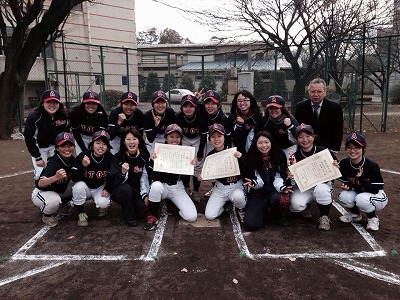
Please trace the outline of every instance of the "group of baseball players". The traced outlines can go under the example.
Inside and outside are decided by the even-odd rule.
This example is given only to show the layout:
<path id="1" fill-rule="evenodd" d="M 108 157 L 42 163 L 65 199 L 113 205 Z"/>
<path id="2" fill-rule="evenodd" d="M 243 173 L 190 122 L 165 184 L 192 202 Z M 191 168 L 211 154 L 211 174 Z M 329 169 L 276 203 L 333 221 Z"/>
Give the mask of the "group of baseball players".
<path id="1" fill-rule="evenodd" d="M 308 84 L 308 98 L 296 106 L 295 115 L 290 114 L 281 95 L 272 95 L 268 99 L 263 113 L 255 98 L 249 91 L 241 90 L 235 94 L 228 117 L 222 110 L 221 97 L 216 90 L 200 91 L 182 98 L 179 112 L 175 112 L 169 105 L 168 96 L 162 91 L 154 92 L 151 99 L 152 108 L 144 113 L 138 107 L 138 96 L 132 92 L 127 92 L 122 95 L 119 106 L 113 109 L 108 116 L 95 91 L 85 92 L 80 105 L 75 107 L 68 113 L 55 90 L 44 91 L 39 106 L 27 117 L 24 134 L 27 147 L 31 156 L 34 169 L 35 187 L 32 193 L 32 201 L 40 210 L 43 222 L 50 227 L 58 226 L 59 216 L 77 213 L 77 226 L 82 227 L 88 226 L 89 217 L 85 210 L 86 200 L 92 199 L 97 209 L 98 218 L 106 216 L 112 202 L 119 203 L 125 223 L 135 228 L 141 218 L 145 219 L 144 230 L 152 230 L 157 227 L 161 201 L 165 200 L 169 212 L 176 211 L 181 218 L 189 222 L 196 222 L 198 211 L 196 203 L 207 200 L 204 215 L 209 221 L 217 218 L 225 211 L 234 209 L 243 227 L 250 232 L 262 228 L 267 218 L 273 218 L 286 227 L 290 217 L 312 218 L 310 206 L 314 201 L 319 209 L 318 229 L 329 230 L 331 226 L 330 209 L 332 205 L 333 181 L 321 183 L 305 191 L 300 191 L 288 167 L 325 149 L 330 151 L 333 167 L 339 168 L 342 175 L 339 179 L 342 190 L 338 195 L 338 202 L 348 210 L 339 220 L 346 223 L 362 221 L 364 213 L 367 219 L 366 229 L 374 231 L 379 230 L 379 217 L 375 214 L 387 205 L 388 199 L 383 190 L 383 179 L 378 165 L 365 156 L 367 144 L 365 138 L 357 133 L 352 133 L 345 138 L 345 149 L 347 157 L 339 161 L 337 155 L 341 147 L 343 131 L 343 113 L 340 104 L 326 98 L 326 83 L 318 77 Z M 194 175 L 173 174 L 154 169 L 154 163 L 158 158 L 154 148 L 156 143 L 195 147 L 195 158 L 189 162 L 194 166 Z M 199 190 L 202 180 L 201 172 L 205 157 L 233 147 L 237 148 L 230 153 L 238 160 L 240 175 L 212 179 L 212 189 L 205 195 L 200 195 Z"/>

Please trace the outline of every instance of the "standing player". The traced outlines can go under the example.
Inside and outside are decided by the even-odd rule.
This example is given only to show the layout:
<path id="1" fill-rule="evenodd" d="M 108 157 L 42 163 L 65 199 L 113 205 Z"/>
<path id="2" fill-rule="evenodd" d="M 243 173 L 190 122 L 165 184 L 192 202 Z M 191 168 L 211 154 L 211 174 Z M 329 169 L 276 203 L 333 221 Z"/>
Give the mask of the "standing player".
<path id="1" fill-rule="evenodd" d="M 194 222 L 197 218 L 197 212 L 196 207 L 187 193 L 181 180 L 181 175 L 177 174 L 173 174 L 157 171 L 152 171 L 150 176 L 151 182 L 149 194 L 149 202 L 150 214 L 147 218 L 147 221 L 145 225 L 145 230 L 154 230 L 158 222 L 158 211 L 161 200 L 168 199 L 178 208 L 180 217 L 189 222 Z M 165 131 L 165 143 L 173 145 L 181 145 L 182 135 L 182 129 L 176 124 L 170 124 Z M 154 164 L 154 160 L 158 158 L 154 151 L 149 158 L 151 158 L 149 166 L 151 170 Z"/>
<path id="2" fill-rule="evenodd" d="M 241 176 L 237 175 L 238 176 L 233 176 L 215 179 L 216 181 L 205 209 L 205 215 L 207 219 L 212 220 L 221 215 L 224 210 L 224 206 L 228 201 L 232 202 L 234 206 L 238 211 L 240 221 L 243 222 L 244 214 L 244 209 L 246 205 L 246 198 L 244 190 L 243 183 Z M 229 148 L 224 142 L 225 130 L 221 124 L 214 124 L 209 127 L 209 139 L 214 149 L 207 154 L 207 156 L 217 153 Z M 243 169 L 243 162 L 240 158 L 242 157 L 242 153 L 235 151 L 234 156 L 239 159 L 239 165 L 242 172 Z M 197 179 L 202 180 L 201 174 Z"/>
<path id="3" fill-rule="evenodd" d="M 55 152 L 55 147 L 54 142 L 59 132 L 69 132 L 69 123 L 66 109 L 60 100 L 60 96 L 58 92 L 54 90 L 47 90 L 42 93 L 40 105 L 32 112 L 28 116 L 25 124 L 24 135 L 26 145 L 31 156 L 34 169 L 34 180 L 38 179 L 49 158 L 53 156 Z"/>
<path id="4" fill-rule="evenodd" d="M 182 177 L 185 188 L 188 193 L 192 198 L 194 202 L 201 202 L 197 195 L 200 187 L 200 181 L 197 180 L 197 176 L 201 173 L 203 163 L 204 151 L 207 140 L 208 129 L 202 115 L 197 108 L 197 97 L 190 95 L 185 95 L 181 101 L 181 111 L 177 113 L 175 123 L 182 128 L 182 145 L 196 147 L 197 162 L 194 168 L 194 176 L 187 175 Z M 190 180 L 191 176 L 193 180 L 193 191 L 190 190 Z"/>
<path id="5" fill-rule="evenodd" d="M 350 211 L 339 217 L 341 221 L 347 223 L 354 221 L 360 221 L 362 218 L 360 211 L 366 213 L 368 219 L 368 223 L 366 229 L 374 231 L 379 230 L 379 219 L 375 212 L 381 210 L 388 204 L 388 199 L 383 190 L 384 182 L 378 164 L 371 160 L 365 157 L 367 143 L 363 136 L 357 133 L 352 133 L 346 138 L 345 147 L 348 157 L 340 161 L 340 169 L 343 176 L 339 179 L 342 183 L 342 187 L 343 191 L 338 196 L 340 203 Z"/>
<path id="6" fill-rule="evenodd" d="M 71 123 L 71 127 L 76 143 L 76 153 L 77 155 L 83 151 L 88 151 L 88 144 L 91 142 L 93 133 L 100 130 L 106 130 L 108 125 L 108 119 L 107 114 L 100 102 L 98 96 L 95 92 L 90 90 L 90 91 L 84 93 L 82 98 L 82 103 L 78 106 L 74 107 L 69 115 Z"/>
<path id="7" fill-rule="evenodd" d="M 291 195 L 291 201 L 290 210 L 293 212 L 300 213 L 304 216 L 312 217 L 308 207 L 314 200 L 317 204 L 320 212 L 319 224 L 318 228 L 321 230 L 329 230 L 331 222 L 329 216 L 330 209 L 332 205 L 332 200 L 333 186 L 331 181 L 319 184 L 312 188 L 303 192 L 296 188 Z M 303 123 L 297 127 L 295 136 L 298 144 L 298 150 L 292 155 L 294 156 L 293 163 L 298 162 L 319 152 L 325 149 L 324 147 L 314 145 L 315 134 L 312 127 Z M 339 167 L 337 160 L 334 154 L 331 152 L 333 164 L 334 166 Z"/>
<path id="8" fill-rule="evenodd" d="M 36 187 L 32 193 L 32 201 L 39 209 L 42 214 L 42 220 L 48 227 L 54 227 L 58 225 L 58 220 L 54 215 L 59 209 L 62 203 L 66 204 L 70 200 L 73 182 L 70 180 L 71 174 L 71 168 L 75 158 L 73 155 L 75 149 L 73 136 L 71 133 L 63 132 L 57 135 L 55 142 L 56 151 L 54 156 L 50 158 L 47 165 L 43 170 L 38 180 L 35 181 Z"/>
<path id="9" fill-rule="evenodd" d="M 173 109 L 168 106 L 168 98 L 164 91 L 155 91 L 152 96 L 152 109 L 148 110 L 144 115 L 144 127 L 147 141 L 148 145 L 148 150 L 150 154 L 153 150 L 155 143 L 164 143 L 164 134 L 167 126 L 173 123 L 175 118 L 175 113 Z"/>
<path id="10" fill-rule="evenodd" d="M 72 167 L 72 179 L 75 183 L 72 189 L 73 198 L 73 202 L 78 212 L 78 219 L 77 226 L 82 227 L 88 226 L 88 217 L 85 211 L 84 205 L 86 200 L 92 198 L 98 210 L 98 216 L 100 217 L 105 216 L 108 212 L 108 207 L 110 204 L 110 200 L 111 182 L 109 177 L 112 158 L 113 157 L 110 151 L 110 135 L 104 130 L 93 133 L 92 140 L 88 145 L 89 151 L 81 152 L 77 157 Z"/>
<path id="11" fill-rule="evenodd" d="M 130 128 L 134 128 L 139 131 L 140 134 L 143 135 L 144 123 L 144 115 L 142 111 L 137 107 L 138 103 L 138 98 L 136 94 L 131 92 L 127 92 L 122 95 L 120 102 L 120 106 L 112 110 L 109 116 L 109 123 L 108 125 L 111 141 L 110 143 L 112 148 L 110 153 L 114 154 L 119 151 L 121 137 L 123 132 L 129 130 Z"/>
<path id="12" fill-rule="evenodd" d="M 233 130 L 232 131 L 232 138 L 233 144 L 237 147 L 238 151 L 242 153 L 246 153 L 249 149 L 252 142 L 253 137 L 259 130 L 260 125 L 262 117 L 260 109 L 255 98 L 249 91 L 245 90 L 241 90 L 235 94 L 231 107 L 231 113 L 228 118 Z"/>

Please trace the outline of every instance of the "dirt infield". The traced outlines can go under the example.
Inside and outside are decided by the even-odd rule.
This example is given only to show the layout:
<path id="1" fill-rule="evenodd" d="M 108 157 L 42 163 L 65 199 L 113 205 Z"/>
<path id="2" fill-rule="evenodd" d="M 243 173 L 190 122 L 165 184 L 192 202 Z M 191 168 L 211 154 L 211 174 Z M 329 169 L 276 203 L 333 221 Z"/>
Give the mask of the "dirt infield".
<path id="1" fill-rule="evenodd" d="M 338 217 L 342 214 L 333 207 L 331 213 L 332 227 L 329 232 L 318 231 L 316 207 L 311 208 L 315 213 L 312 220 L 292 218 L 288 227 L 282 227 L 270 221 L 260 230 L 254 233 L 245 232 L 238 224 L 235 212 L 226 212 L 215 222 L 205 222 L 202 217 L 193 226 L 184 222 L 176 215 L 164 216 L 161 220 L 160 230 L 149 232 L 143 231 L 143 219 L 137 228 L 128 227 L 122 220 L 119 205 L 113 205 L 111 213 L 104 218 L 97 218 L 90 202 L 87 203 L 90 225 L 86 228 L 77 228 L 76 216 L 66 217 L 60 220 L 60 226 L 48 230 L 41 221 L 39 213 L 30 200 L 33 184 L 30 157 L 22 140 L 0 141 L 0 181 L 2 189 L 0 200 L 0 299 L 242 299 L 398 299 L 400 288 L 400 253 L 399 194 L 400 168 L 396 151 L 399 144 L 400 134 L 397 130 L 400 121 L 398 116 L 389 120 L 389 130 L 383 134 L 365 124 L 365 136 L 368 143 L 367 156 L 379 163 L 384 172 L 385 190 L 389 198 L 389 205 L 380 213 L 381 227 L 378 232 L 369 233 L 364 230 L 366 223 L 365 215 L 359 226 L 340 223 Z M 204 213 L 205 199 L 197 205 L 199 213 Z M 207 191 L 211 184 L 202 184 L 202 192 Z"/>

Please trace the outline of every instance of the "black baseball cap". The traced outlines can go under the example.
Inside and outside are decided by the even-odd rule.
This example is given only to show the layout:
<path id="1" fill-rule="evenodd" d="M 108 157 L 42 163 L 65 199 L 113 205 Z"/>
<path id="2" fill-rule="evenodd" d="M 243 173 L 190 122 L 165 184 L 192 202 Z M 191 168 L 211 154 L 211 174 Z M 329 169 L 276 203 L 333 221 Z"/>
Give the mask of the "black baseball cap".
<path id="1" fill-rule="evenodd" d="M 345 146 L 349 145 L 348 144 L 348 143 L 353 142 L 358 145 L 362 147 L 366 147 L 367 144 L 365 138 L 361 135 L 357 133 L 353 133 L 348 136 L 347 137 L 345 142 Z"/>
<path id="2" fill-rule="evenodd" d="M 268 98 L 266 106 L 267 108 L 272 106 L 275 107 L 280 108 L 285 105 L 285 101 L 284 98 L 278 95 L 273 95 Z"/>
<path id="3" fill-rule="evenodd" d="M 62 145 L 67 142 L 69 142 L 73 144 L 74 145 L 75 143 L 74 138 L 72 134 L 73 133 L 64 132 L 60 132 L 56 137 L 55 144 L 58 146 Z"/>
<path id="4" fill-rule="evenodd" d="M 223 125 L 216 123 L 212 124 L 214 125 L 209 126 L 209 128 L 208 132 L 209 136 L 214 132 L 216 131 L 224 135 L 225 134 L 225 130 Z"/>
<path id="5" fill-rule="evenodd" d="M 121 104 L 125 103 L 129 101 L 133 102 L 136 106 L 138 103 L 138 97 L 135 93 L 131 92 L 125 92 L 121 97 L 121 101 L 120 99 Z"/>
<path id="6" fill-rule="evenodd" d="M 204 102 L 208 101 L 210 99 L 215 103 L 220 104 L 221 100 L 221 96 L 220 95 L 217 91 L 213 90 L 209 90 L 205 93 L 204 98 Z"/>
<path id="7" fill-rule="evenodd" d="M 314 134 L 314 130 L 313 130 L 312 126 L 304 123 L 301 123 L 300 125 L 296 127 L 295 133 L 295 137 L 297 138 L 300 132 L 304 131 L 305 132 L 312 134 Z"/>
<path id="8" fill-rule="evenodd" d="M 42 97 L 41 97 L 43 102 L 52 101 L 52 100 L 61 103 L 60 96 L 60 94 L 55 90 L 47 90 L 42 93 Z"/>
<path id="9" fill-rule="evenodd" d="M 162 100 L 168 103 L 168 98 L 165 92 L 164 92 L 160 90 L 155 92 L 152 95 L 152 103 L 154 103 L 160 100 Z"/>
<path id="10" fill-rule="evenodd" d="M 101 104 L 100 103 L 99 97 L 97 93 L 91 90 L 89 90 L 83 94 L 82 101 L 84 103 L 88 103 L 92 102 L 97 104 Z"/>
<path id="11" fill-rule="evenodd" d="M 196 107 L 197 105 L 197 98 L 194 96 L 189 94 L 184 96 L 183 95 L 181 102 L 181 106 L 183 106 L 186 102 L 190 102 L 192 105 Z"/>
<path id="12" fill-rule="evenodd" d="M 171 124 L 169 125 L 168 125 L 165 131 L 164 137 L 165 137 L 170 134 L 174 132 L 178 132 L 182 138 L 182 131 L 181 127 L 180 127 L 176 124 Z"/>

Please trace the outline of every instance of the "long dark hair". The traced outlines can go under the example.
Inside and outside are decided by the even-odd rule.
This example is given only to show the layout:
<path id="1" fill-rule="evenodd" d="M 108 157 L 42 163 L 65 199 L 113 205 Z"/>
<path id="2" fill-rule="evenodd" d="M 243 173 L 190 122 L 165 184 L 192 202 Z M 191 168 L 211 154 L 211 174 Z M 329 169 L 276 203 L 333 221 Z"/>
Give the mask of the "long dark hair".
<path id="1" fill-rule="evenodd" d="M 253 94 L 246 90 L 240 90 L 242 91 L 238 91 L 235 95 L 231 105 L 231 114 L 236 114 L 238 109 L 237 104 L 237 99 L 240 94 L 250 99 L 250 106 L 249 111 L 250 109 L 251 114 L 253 114 L 256 112 L 260 111 L 260 109 L 255 98 Z"/>
<path id="2" fill-rule="evenodd" d="M 150 155 L 146 147 L 146 144 L 142 136 L 137 130 L 137 129 L 133 127 L 128 130 L 124 130 L 122 133 L 120 144 L 120 148 L 118 152 L 114 155 L 120 160 L 124 160 L 123 159 L 126 154 L 127 150 L 125 143 L 124 144 L 126 136 L 130 133 L 139 140 L 139 143 L 138 148 L 140 152 L 142 157 L 147 161 L 149 159 Z"/>
<path id="3" fill-rule="evenodd" d="M 270 159 L 269 161 L 272 166 L 272 168 L 278 171 L 282 163 L 283 159 L 285 159 L 285 155 L 284 153 L 275 141 L 271 134 L 267 131 L 259 131 L 254 137 L 246 157 L 246 164 L 249 169 L 254 169 L 258 171 L 258 173 L 262 174 L 262 167 L 264 164 L 263 158 L 262 158 L 258 149 L 257 148 L 257 143 L 258 139 L 262 136 L 268 138 L 271 143 L 271 148 L 269 152 Z"/>

